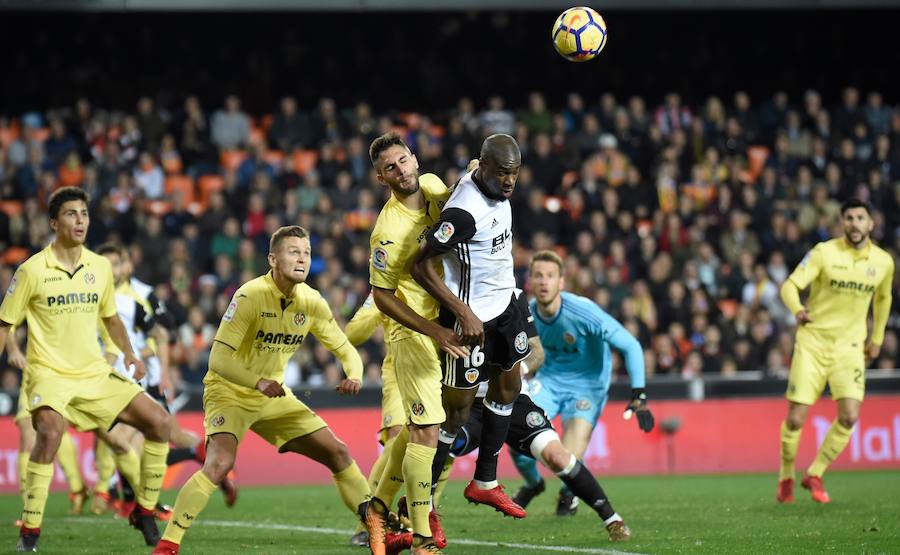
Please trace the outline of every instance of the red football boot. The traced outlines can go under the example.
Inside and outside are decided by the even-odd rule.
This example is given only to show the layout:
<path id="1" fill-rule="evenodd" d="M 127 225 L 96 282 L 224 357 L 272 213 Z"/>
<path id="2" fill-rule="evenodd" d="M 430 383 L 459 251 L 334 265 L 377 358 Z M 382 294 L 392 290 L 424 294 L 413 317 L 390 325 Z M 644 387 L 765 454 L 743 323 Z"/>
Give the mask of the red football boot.
<path id="1" fill-rule="evenodd" d="M 779 503 L 792 503 L 794 500 L 793 488 L 794 490 L 794 480 L 790 478 L 788 479 L 778 480 L 778 485 L 776 499 Z"/>
<path id="2" fill-rule="evenodd" d="M 179 544 L 174 543 L 166 540 L 160 540 L 151 555 L 178 555 L 179 549 Z"/>
<path id="3" fill-rule="evenodd" d="M 829 495 L 825 489 L 824 484 L 821 477 L 806 475 L 801 482 L 802 487 L 810 491 L 813 501 L 820 503 L 828 503 L 831 501 Z"/>
<path id="4" fill-rule="evenodd" d="M 504 487 L 501 484 L 494 488 L 486 490 L 478 488 L 474 481 L 470 481 L 464 491 L 465 498 L 470 502 L 476 504 L 485 504 L 492 507 L 506 515 L 519 519 L 526 517 L 526 511 L 520 506 L 514 502 L 503 491 Z"/>

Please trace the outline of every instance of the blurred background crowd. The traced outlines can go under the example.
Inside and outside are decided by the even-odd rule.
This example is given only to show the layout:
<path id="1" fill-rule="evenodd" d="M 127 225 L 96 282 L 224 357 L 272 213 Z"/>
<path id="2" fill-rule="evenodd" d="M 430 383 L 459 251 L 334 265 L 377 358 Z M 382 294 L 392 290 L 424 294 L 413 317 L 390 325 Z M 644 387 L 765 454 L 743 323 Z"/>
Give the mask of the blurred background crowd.
<path id="1" fill-rule="evenodd" d="M 456 95 L 441 106 L 405 111 L 399 106 L 421 106 L 421 102 L 371 103 L 345 95 L 276 95 L 268 105 L 255 96 L 250 110 L 243 94 L 197 95 L 164 93 L 123 97 L 108 105 L 102 95 L 55 103 L 52 91 L 38 110 L 16 101 L 0 118 L 0 285 L 4 292 L 17 264 L 47 244 L 51 234 L 46 215 L 47 196 L 60 186 L 80 186 L 92 195 L 89 246 L 112 240 L 129 246 L 138 278 L 152 285 L 175 318 L 173 369 L 184 385 L 200 384 L 217 324 L 237 286 L 266 271 L 269 233 L 283 224 L 300 224 L 312 232 L 313 260 L 309 282 L 322 293 L 343 325 L 368 296 L 368 236 L 388 192 L 375 179 L 367 151 L 370 140 L 391 129 L 401 133 L 417 156 L 421 169 L 454 184 L 486 135 L 499 132 L 515 135 L 523 152 L 523 165 L 513 203 L 516 268 L 519 285 L 528 290 L 527 264 L 533 251 L 554 247 L 564 256 L 568 289 L 591 298 L 626 325 L 644 346 L 650 376 L 757 375 L 785 376 L 790 363 L 794 321 L 779 299 L 779 285 L 814 244 L 840 234 L 839 203 L 853 195 L 871 203 L 876 224 L 873 240 L 896 256 L 900 249 L 900 100 L 874 88 L 760 90 L 757 83 L 752 91 L 712 86 L 702 94 L 692 87 L 689 101 L 677 92 L 617 96 L 614 92 L 566 93 L 499 87 L 503 94 Z M 341 373 L 330 354 L 310 337 L 290 364 L 288 386 L 336 384 Z M 898 272 L 887 336 L 876 369 L 899 367 Z M 378 384 L 382 346 L 380 333 L 362 347 L 369 385 Z M 2 387 L 11 391 L 18 387 L 18 373 L 3 366 Z"/>

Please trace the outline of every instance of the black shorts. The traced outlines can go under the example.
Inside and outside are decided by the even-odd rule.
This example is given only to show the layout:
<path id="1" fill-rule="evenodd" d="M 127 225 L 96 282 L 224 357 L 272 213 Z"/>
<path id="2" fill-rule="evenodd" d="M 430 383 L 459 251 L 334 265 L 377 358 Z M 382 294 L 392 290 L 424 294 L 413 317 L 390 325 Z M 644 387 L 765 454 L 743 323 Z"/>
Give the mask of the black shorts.
<path id="1" fill-rule="evenodd" d="M 172 413 L 164 394 L 163 394 L 158 385 L 153 386 L 147 386 L 145 390 L 150 397 L 159 404 L 170 414 Z"/>
<path id="2" fill-rule="evenodd" d="M 533 458 L 530 448 L 532 442 L 541 432 L 554 430 L 544 411 L 534 403 L 528 395 L 520 394 L 516 399 L 511 417 L 506 443 L 511 449 L 519 453 Z M 469 453 L 479 447 L 482 429 L 482 416 L 485 408 L 481 399 L 476 399 L 471 408 L 467 422 L 461 429 L 450 452 L 455 456 L 462 456 Z"/>
<path id="3" fill-rule="evenodd" d="M 526 315 L 526 328 L 525 330 L 528 338 L 537 337 L 538 335 L 534 322 L 534 317 L 530 310 L 529 302 L 528 302 L 527 297 L 522 291 L 518 291 L 518 295 L 516 301 L 522 314 Z"/>
<path id="4" fill-rule="evenodd" d="M 498 316 L 484 324 L 484 347 L 470 346 L 470 355 L 462 360 L 445 353 L 442 359 L 443 383 L 448 386 L 460 389 L 470 389 L 491 378 L 499 371 L 507 371 L 530 354 L 530 347 L 528 342 L 529 328 L 534 329 L 533 321 L 529 323 L 530 313 L 527 309 L 527 302 L 521 301 L 512 295 L 506 309 Z M 452 329 L 457 329 L 455 315 L 447 309 L 441 308 L 439 320 L 442 326 Z"/>

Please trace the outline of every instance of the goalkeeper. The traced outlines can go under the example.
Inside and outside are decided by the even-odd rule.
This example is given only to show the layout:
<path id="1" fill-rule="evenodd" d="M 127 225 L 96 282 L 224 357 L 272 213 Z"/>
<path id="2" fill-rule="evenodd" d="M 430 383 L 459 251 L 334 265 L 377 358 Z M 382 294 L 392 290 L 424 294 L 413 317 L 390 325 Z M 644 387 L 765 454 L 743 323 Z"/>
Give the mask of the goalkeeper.
<path id="1" fill-rule="evenodd" d="M 530 307 L 545 355 L 544 365 L 530 381 L 530 397 L 543 410 L 550 421 L 560 414 L 563 426 L 562 443 L 578 460 L 582 459 L 597 421 L 606 402 L 611 378 L 611 346 L 622 353 L 632 386 L 632 399 L 624 413 L 627 420 L 635 414 L 641 431 L 650 432 L 654 426 L 653 417 L 646 404 L 644 363 L 641 345 L 623 326 L 589 299 L 563 291 L 565 282 L 562 259 L 553 251 L 540 251 L 533 256 L 530 265 L 530 282 L 534 298 Z M 534 459 L 523 455 L 512 455 L 517 467 L 525 479 L 525 483 L 513 500 L 524 508 L 533 498 L 545 489 Z M 556 514 L 562 516 L 576 514 L 578 500 L 576 496 L 565 484 L 560 492 Z"/>

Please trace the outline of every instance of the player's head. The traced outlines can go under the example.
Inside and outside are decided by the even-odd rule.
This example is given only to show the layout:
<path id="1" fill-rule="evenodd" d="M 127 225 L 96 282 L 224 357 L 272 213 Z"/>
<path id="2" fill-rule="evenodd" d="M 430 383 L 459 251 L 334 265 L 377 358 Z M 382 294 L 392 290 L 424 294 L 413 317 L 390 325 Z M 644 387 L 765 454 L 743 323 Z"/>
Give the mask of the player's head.
<path id="1" fill-rule="evenodd" d="M 376 138 L 371 144 L 369 150 L 370 159 L 375 169 L 379 181 L 389 186 L 394 193 L 404 197 L 416 193 L 419 189 L 419 167 L 417 159 L 400 136 L 392 132 L 388 132 Z"/>
<path id="2" fill-rule="evenodd" d="M 122 260 L 122 277 L 123 281 L 129 280 L 132 276 L 134 272 L 134 266 L 129 248 L 124 245 L 120 247 L 120 256 Z"/>
<path id="3" fill-rule="evenodd" d="M 560 256 L 551 250 L 542 250 L 534 254 L 530 263 L 530 278 L 532 286 L 532 291 L 538 303 L 542 305 L 549 305 L 557 299 L 564 287 L 563 262 Z"/>
<path id="4" fill-rule="evenodd" d="M 90 219 L 88 211 L 88 204 L 89 198 L 85 190 L 75 187 L 63 187 L 54 192 L 50 197 L 48 209 L 51 229 L 56 233 L 57 241 L 66 246 L 74 246 L 83 244 L 86 238 Z"/>
<path id="5" fill-rule="evenodd" d="M 282 226 L 271 236 L 268 259 L 273 275 L 278 274 L 289 281 L 296 284 L 304 282 L 308 275 L 311 259 L 311 247 L 308 233 L 302 226 Z"/>
<path id="6" fill-rule="evenodd" d="M 516 141 L 512 136 L 505 134 L 495 134 L 487 137 L 482 144 L 477 175 L 480 181 L 488 190 L 488 196 L 497 200 L 509 199 L 514 191 L 521 163 L 521 152 Z"/>
<path id="7" fill-rule="evenodd" d="M 844 202 L 841 208 L 841 217 L 844 234 L 848 242 L 855 247 L 859 248 L 865 245 L 874 227 L 874 223 L 868 203 L 856 198 L 851 198 Z"/>
<path id="8" fill-rule="evenodd" d="M 96 252 L 105 257 L 110 261 L 115 285 L 121 284 L 125 278 L 124 267 L 123 269 L 124 262 L 121 248 L 113 243 L 108 242 L 97 247 Z"/>

